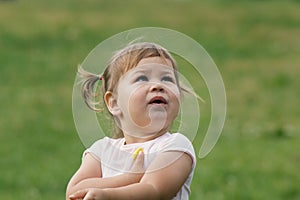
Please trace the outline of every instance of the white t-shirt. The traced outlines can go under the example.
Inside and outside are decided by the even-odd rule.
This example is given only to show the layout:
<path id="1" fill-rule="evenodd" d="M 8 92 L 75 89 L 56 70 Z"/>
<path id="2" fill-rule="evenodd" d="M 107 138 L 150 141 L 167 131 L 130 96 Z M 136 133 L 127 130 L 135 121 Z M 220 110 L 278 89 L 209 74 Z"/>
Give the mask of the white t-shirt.
<path id="1" fill-rule="evenodd" d="M 140 143 L 125 144 L 125 138 L 114 139 L 106 137 L 95 142 L 91 147 L 87 149 L 84 153 L 92 153 L 95 157 L 101 161 L 102 177 L 110 177 L 130 172 L 131 167 L 133 163 L 132 155 L 136 149 L 142 147 L 144 150 L 144 168 L 147 168 L 149 165 L 159 153 L 171 151 L 179 151 L 183 152 L 187 154 L 192 158 L 193 162 L 192 170 L 189 175 L 186 181 L 176 196 L 172 200 L 186 200 L 189 198 L 190 190 L 190 186 L 192 179 L 194 170 L 196 163 L 195 153 L 192 145 L 190 141 L 183 135 L 179 133 L 175 133 L 171 134 L 168 132 L 161 136 L 152 140 L 146 142 Z"/>

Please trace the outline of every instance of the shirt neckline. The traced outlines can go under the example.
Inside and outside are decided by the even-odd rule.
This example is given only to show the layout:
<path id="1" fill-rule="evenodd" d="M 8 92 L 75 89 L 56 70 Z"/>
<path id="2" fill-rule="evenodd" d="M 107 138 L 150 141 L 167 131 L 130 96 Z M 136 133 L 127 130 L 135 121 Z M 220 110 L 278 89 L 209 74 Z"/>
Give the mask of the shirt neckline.
<path id="1" fill-rule="evenodd" d="M 126 142 L 124 136 L 121 141 L 122 147 L 130 147 L 141 146 L 147 144 L 152 143 L 161 138 L 163 138 L 170 135 L 170 134 L 168 131 L 166 132 L 160 136 L 156 138 L 145 142 L 133 143 L 129 144 L 125 144 Z"/>

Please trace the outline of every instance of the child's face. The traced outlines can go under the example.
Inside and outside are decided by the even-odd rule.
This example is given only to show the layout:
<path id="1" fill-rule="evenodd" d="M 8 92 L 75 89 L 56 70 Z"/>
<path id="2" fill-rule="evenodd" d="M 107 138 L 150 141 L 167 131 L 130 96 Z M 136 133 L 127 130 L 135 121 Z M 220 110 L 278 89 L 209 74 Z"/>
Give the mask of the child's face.
<path id="1" fill-rule="evenodd" d="M 123 133 L 132 134 L 136 137 L 146 137 L 164 131 L 166 131 L 178 114 L 180 105 L 180 92 L 171 62 L 168 60 L 163 59 L 159 57 L 149 57 L 141 60 L 136 67 L 124 74 L 119 81 L 117 89 L 117 104 L 121 112 L 118 117 L 122 127 Z"/>

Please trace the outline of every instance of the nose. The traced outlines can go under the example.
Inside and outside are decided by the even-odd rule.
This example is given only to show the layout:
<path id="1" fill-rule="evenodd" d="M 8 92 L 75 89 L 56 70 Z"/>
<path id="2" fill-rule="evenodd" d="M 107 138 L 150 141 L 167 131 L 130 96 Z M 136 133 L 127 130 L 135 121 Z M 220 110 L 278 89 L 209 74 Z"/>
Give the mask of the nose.
<path id="1" fill-rule="evenodd" d="M 155 84 L 151 85 L 150 90 L 152 92 L 164 92 L 165 89 L 164 89 L 162 85 L 158 83 L 153 83 Z"/>

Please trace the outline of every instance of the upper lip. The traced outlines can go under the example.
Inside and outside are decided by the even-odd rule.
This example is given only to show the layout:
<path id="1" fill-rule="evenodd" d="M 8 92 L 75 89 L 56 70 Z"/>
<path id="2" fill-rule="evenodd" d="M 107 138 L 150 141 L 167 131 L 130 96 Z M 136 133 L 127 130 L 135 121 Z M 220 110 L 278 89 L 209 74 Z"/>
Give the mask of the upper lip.
<path id="1" fill-rule="evenodd" d="M 164 97 L 160 96 L 156 96 L 154 97 L 150 100 L 149 104 L 157 103 L 158 104 L 167 104 L 167 101 Z"/>

